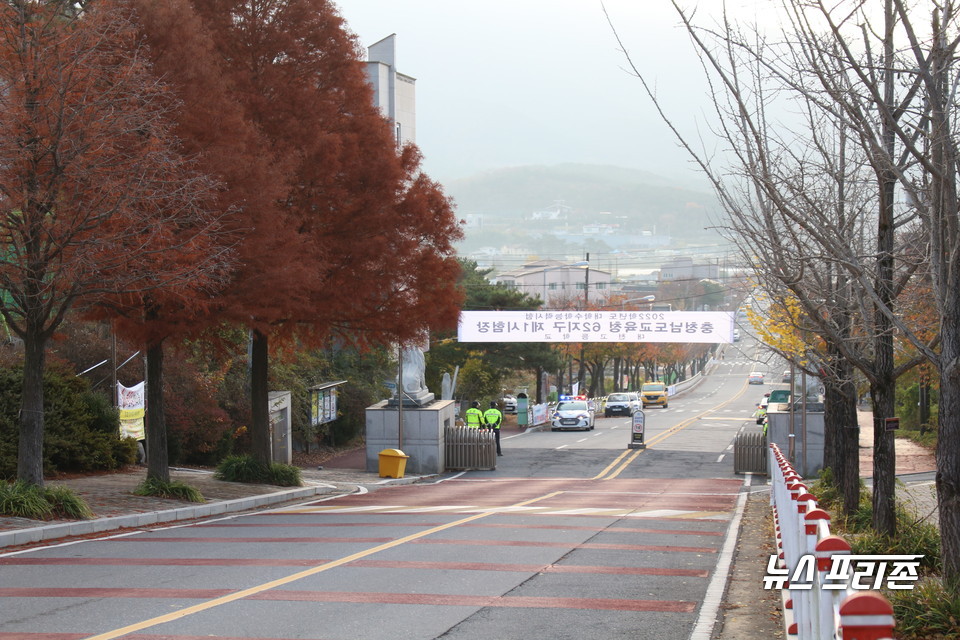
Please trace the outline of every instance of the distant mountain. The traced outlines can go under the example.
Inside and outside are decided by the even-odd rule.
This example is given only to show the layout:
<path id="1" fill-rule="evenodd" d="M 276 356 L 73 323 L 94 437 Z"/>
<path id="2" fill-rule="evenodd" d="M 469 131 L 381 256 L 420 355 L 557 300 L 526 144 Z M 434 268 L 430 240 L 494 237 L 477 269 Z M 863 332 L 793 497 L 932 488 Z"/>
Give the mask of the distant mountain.
<path id="1" fill-rule="evenodd" d="M 550 166 L 525 166 L 500 169 L 445 183 L 445 190 L 455 201 L 459 216 L 481 215 L 489 223 L 531 218 L 533 212 L 549 209 L 559 201 L 570 211 L 570 220 L 579 222 L 615 220 L 626 228 L 657 228 L 658 233 L 693 235 L 715 235 L 714 231 L 701 231 L 715 223 L 718 207 L 714 194 L 682 186 L 675 181 L 648 172 L 620 167 L 579 164 L 561 164 Z M 600 212 L 612 215 L 600 217 Z"/>

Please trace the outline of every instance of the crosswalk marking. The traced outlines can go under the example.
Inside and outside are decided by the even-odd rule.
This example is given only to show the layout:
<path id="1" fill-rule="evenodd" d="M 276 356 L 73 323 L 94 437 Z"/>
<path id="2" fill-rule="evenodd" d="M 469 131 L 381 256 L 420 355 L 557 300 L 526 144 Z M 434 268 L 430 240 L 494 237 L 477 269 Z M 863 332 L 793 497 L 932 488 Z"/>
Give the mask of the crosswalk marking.
<path id="1" fill-rule="evenodd" d="M 732 515 L 722 511 L 679 510 L 675 509 L 593 508 L 574 508 L 531 506 L 492 507 L 468 505 L 451 505 L 426 507 L 395 505 L 382 505 L 375 507 L 358 508 L 354 507 L 320 506 L 287 509 L 282 512 L 288 514 L 315 514 L 320 513 L 333 515 L 363 512 L 371 514 L 403 514 L 426 513 L 465 514 L 481 512 L 490 513 L 513 514 L 520 513 L 536 515 L 553 515 L 558 516 L 573 515 L 638 518 L 726 520 Z"/>

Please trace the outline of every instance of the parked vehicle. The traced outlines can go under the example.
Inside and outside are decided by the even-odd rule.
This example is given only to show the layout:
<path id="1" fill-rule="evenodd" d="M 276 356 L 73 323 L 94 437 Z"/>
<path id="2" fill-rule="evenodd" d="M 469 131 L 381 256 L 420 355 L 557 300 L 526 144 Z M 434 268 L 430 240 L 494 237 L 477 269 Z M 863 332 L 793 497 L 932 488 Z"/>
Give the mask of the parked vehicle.
<path id="1" fill-rule="evenodd" d="M 788 383 L 792 382 L 792 374 L 791 370 L 785 370 L 782 375 L 782 382 L 784 383 Z"/>
<path id="2" fill-rule="evenodd" d="M 668 394 L 666 385 L 661 382 L 648 382 L 642 386 L 640 394 L 643 410 L 649 406 L 661 406 L 665 409 L 668 408 Z"/>
<path id="3" fill-rule="evenodd" d="M 502 412 L 506 414 L 517 414 L 517 401 L 515 397 L 511 396 L 504 396 L 501 400 L 501 404 Z"/>

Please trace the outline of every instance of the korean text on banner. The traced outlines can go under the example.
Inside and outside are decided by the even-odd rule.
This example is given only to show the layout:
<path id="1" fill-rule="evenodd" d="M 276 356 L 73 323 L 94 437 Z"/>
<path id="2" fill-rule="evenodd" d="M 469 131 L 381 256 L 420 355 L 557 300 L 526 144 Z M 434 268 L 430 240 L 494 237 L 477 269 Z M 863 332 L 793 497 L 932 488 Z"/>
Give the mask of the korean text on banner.
<path id="1" fill-rule="evenodd" d="M 459 342 L 637 342 L 680 343 L 733 343 L 734 316 L 732 312 L 684 311 L 546 311 L 461 311 L 458 335 Z"/>
<path id="2" fill-rule="evenodd" d="M 118 409 L 120 414 L 120 437 L 132 437 L 137 440 L 145 440 L 144 418 L 145 414 L 145 384 L 142 382 L 128 388 L 117 382 Z"/>

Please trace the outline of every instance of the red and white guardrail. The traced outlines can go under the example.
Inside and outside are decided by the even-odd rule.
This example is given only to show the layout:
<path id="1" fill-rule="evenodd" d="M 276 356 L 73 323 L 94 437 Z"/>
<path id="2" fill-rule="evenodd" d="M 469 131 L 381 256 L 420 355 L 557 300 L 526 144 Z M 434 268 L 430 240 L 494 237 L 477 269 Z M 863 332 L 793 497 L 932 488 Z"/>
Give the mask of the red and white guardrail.
<path id="1" fill-rule="evenodd" d="M 858 576 L 851 568 L 851 547 L 846 541 L 830 532 L 829 515 L 818 507 L 816 499 L 810 494 L 791 464 L 774 443 L 769 446 L 769 466 L 772 484 L 771 499 L 777 539 L 777 556 L 771 557 L 764 587 L 787 589 L 786 608 L 792 609 L 793 621 L 788 628 L 788 634 L 801 640 L 880 640 L 893 638 L 894 621 L 892 605 L 877 591 L 860 589 Z"/>

